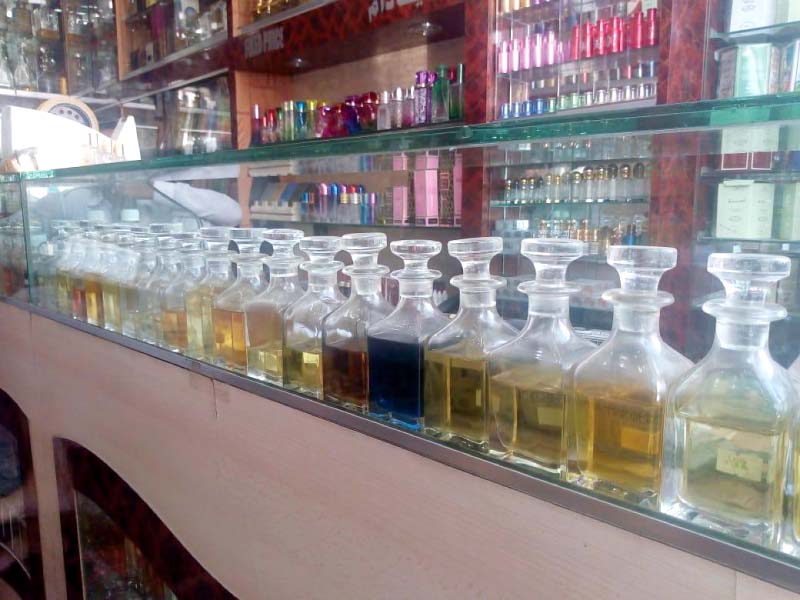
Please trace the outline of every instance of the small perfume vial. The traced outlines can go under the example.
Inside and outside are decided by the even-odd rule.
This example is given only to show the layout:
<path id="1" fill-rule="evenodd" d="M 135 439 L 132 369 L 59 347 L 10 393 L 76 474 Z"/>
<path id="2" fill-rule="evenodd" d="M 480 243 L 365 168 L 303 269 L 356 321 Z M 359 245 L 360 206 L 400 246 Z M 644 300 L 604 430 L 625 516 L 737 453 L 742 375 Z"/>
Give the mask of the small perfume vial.
<path id="1" fill-rule="evenodd" d="M 512 72 L 518 72 L 520 69 L 522 48 L 520 39 L 516 39 L 512 40 L 511 45 L 510 63 L 510 67 Z"/>
<path id="2" fill-rule="evenodd" d="M 501 74 L 505 74 L 509 73 L 510 63 L 509 53 L 510 55 L 509 42 L 504 40 L 500 44 L 498 49 L 497 68 L 497 72 Z"/>
<path id="3" fill-rule="evenodd" d="M 377 130 L 382 131 L 391 129 L 392 125 L 392 109 L 390 93 L 388 90 L 384 90 L 381 94 L 380 101 L 377 112 Z"/>
<path id="4" fill-rule="evenodd" d="M 533 53 L 533 38 L 529 36 L 522 39 L 521 58 L 520 56 L 521 68 L 523 70 L 528 70 L 532 67 Z"/>
<path id="5" fill-rule="evenodd" d="M 397 87 L 394 92 L 390 104 L 390 125 L 392 129 L 398 129 L 403 127 L 403 90 L 401 87 Z"/>
<path id="6" fill-rule="evenodd" d="M 559 43 L 556 38 L 555 31 L 550 29 L 546 31 L 543 41 L 543 61 L 545 65 L 550 66 L 556 64 L 557 60 L 561 60 L 556 58 L 559 54 Z"/>
<path id="7" fill-rule="evenodd" d="M 644 45 L 648 47 L 654 46 L 658 44 L 658 29 L 659 25 L 658 20 L 657 8 L 648 8 L 645 23 Z"/>

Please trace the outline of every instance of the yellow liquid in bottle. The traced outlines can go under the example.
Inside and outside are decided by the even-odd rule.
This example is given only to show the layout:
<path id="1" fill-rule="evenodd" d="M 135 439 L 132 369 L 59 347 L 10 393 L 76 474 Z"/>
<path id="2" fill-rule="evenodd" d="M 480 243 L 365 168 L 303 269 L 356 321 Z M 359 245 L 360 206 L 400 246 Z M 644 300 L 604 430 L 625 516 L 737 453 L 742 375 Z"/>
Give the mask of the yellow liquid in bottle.
<path id="1" fill-rule="evenodd" d="M 214 307 L 212 316 L 215 341 L 215 360 L 230 369 L 242 372 L 246 371 L 247 363 L 245 336 L 244 313 L 240 311 L 231 311 Z"/>
<path id="2" fill-rule="evenodd" d="M 267 304 L 255 304 L 246 310 L 248 344 L 247 354 L 248 368 L 248 374 L 252 377 L 265 380 L 279 384 L 283 384 L 283 322 L 281 314 L 277 307 Z"/>
<path id="3" fill-rule="evenodd" d="M 751 422 L 727 423 L 728 427 L 721 427 L 718 423 L 685 418 L 685 450 L 680 493 L 681 499 L 701 511 L 716 515 L 731 521 L 759 525 L 776 535 L 781 523 L 783 508 L 785 454 L 789 438 L 785 431 L 754 431 Z"/>
<path id="4" fill-rule="evenodd" d="M 215 299 L 220 293 L 226 289 L 226 286 L 203 286 L 199 288 L 200 292 L 200 306 L 204 348 L 203 353 L 204 359 L 211 361 L 222 353 L 223 349 L 222 344 L 217 343 L 213 320 L 213 303 Z"/>
<path id="5" fill-rule="evenodd" d="M 425 429 L 434 435 L 453 440 L 478 450 L 488 450 L 489 438 L 489 414 L 485 359 L 465 359 L 434 351 L 429 351 L 425 353 L 424 410 Z"/>
<path id="6" fill-rule="evenodd" d="M 172 350 L 181 352 L 185 352 L 188 345 L 187 336 L 187 316 L 185 310 L 162 310 L 161 315 L 161 321 L 165 345 Z"/>
<path id="7" fill-rule="evenodd" d="M 317 398 L 321 398 L 323 385 L 321 348 L 312 342 L 298 347 L 285 346 L 283 350 L 284 366 L 284 382 L 286 386 L 303 392 Z"/>
<path id="8" fill-rule="evenodd" d="M 663 405 L 656 402 L 653 392 L 638 390 L 625 390 L 621 388 L 580 386 L 575 390 L 574 413 L 575 438 L 577 443 L 577 467 L 584 485 L 636 503 L 644 502 L 655 503 L 660 483 L 661 453 L 662 449 Z"/>
<path id="9" fill-rule="evenodd" d="M 187 292 L 186 300 L 187 334 L 187 354 L 193 358 L 202 359 L 206 358 L 205 352 L 203 322 L 202 313 L 202 291 L 196 288 Z"/>
<path id="10" fill-rule="evenodd" d="M 72 295 L 71 311 L 71 315 L 75 318 L 83 321 L 87 321 L 86 296 L 86 291 L 84 285 L 85 284 L 84 279 L 78 276 L 70 276 L 70 287 Z"/>
<path id="11" fill-rule="evenodd" d="M 104 324 L 107 329 L 118 332 L 122 331 L 122 323 L 121 319 L 122 311 L 120 286 L 116 283 L 104 280 L 101 285 L 102 293 L 102 299 L 104 314 Z"/>
<path id="12" fill-rule="evenodd" d="M 99 327 L 103 327 L 105 322 L 104 315 L 104 311 L 102 293 L 102 286 L 100 280 L 94 276 L 85 277 L 85 291 L 86 313 L 86 319 L 88 323 L 95 325 Z"/>
<path id="13" fill-rule="evenodd" d="M 120 294 L 124 306 L 121 311 L 121 330 L 126 336 L 139 337 L 139 289 L 134 285 L 124 285 L 120 287 Z"/>
<path id="14" fill-rule="evenodd" d="M 559 473 L 561 469 L 561 450 L 565 393 L 560 386 L 548 385 L 535 376 L 531 376 L 528 368 L 519 368 L 491 377 L 489 381 L 489 397 L 495 415 L 500 442 L 507 452 L 510 460 L 532 465 L 552 473 Z"/>
<path id="15" fill-rule="evenodd" d="M 56 277 L 56 300 L 58 312 L 65 315 L 71 315 L 72 311 L 72 298 L 71 279 L 69 274 L 64 271 L 58 271 Z"/>

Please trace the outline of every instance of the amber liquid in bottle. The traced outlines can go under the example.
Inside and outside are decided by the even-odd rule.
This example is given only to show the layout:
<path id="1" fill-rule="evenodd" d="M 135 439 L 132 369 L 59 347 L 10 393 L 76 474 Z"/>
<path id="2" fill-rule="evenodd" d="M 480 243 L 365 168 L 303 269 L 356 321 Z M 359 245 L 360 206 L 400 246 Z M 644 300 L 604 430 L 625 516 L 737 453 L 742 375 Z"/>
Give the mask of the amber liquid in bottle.
<path id="1" fill-rule="evenodd" d="M 245 334 L 244 313 L 240 311 L 231 311 L 223 309 L 214 308 L 212 312 L 215 350 L 215 360 L 234 370 L 245 372 L 247 365 Z"/>
<path id="2" fill-rule="evenodd" d="M 56 278 L 56 294 L 57 308 L 58 312 L 66 315 L 70 315 L 72 311 L 72 295 L 70 275 L 66 272 L 62 271 L 58 271 Z"/>
<path id="3" fill-rule="evenodd" d="M 202 299 L 201 290 L 196 288 L 187 293 L 186 298 L 187 339 L 187 344 L 186 351 L 188 355 L 194 358 L 202 359 L 206 357 L 205 351 L 203 321 L 202 314 Z M 213 334 L 213 327 L 210 333 Z"/>
<path id="4" fill-rule="evenodd" d="M 480 450 L 486 450 L 489 442 L 486 375 L 486 359 L 466 359 L 435 351 L 426 351 L 425 356 L 425 428 L 434 430 L 445 439 L 449 439 Z"/>
<path id="5" fill-rule="evenodd" d="M 297 389 L 305 393 L 319 397 L 323 388 L 321 350 L 313 344 L 295 347 L 289 346 L 284 346 L 284 379 L 287 386 Z"/>
<path id="6" fill-rule="evenodd" d="M 121 312 L 122 317 L 122 331 L 127 335 L 138 336 L 140 331 L 139 318 L 139 291 L 136 286 L 124 285 L 120 287 L 120 294 L 124 303 L 124 307 Z"/>
<path id="7" fill-rule="evenodd" d="M 323 360 L 323 378 L 325 382 L 325 399 L 345 406 L 354 410 L 366 411 L 368 404 L 368 366 L 365 339 L 353 344 L 347 345 L 325 345 L 322 352 Z"/>
<path id="8" fill-rule="evenodd" d="M 120 286 L 116 283 L 107 281 L 103 281 L 101 285 L 102 291 L 102 301 L 106 328 L 118 332 L 122 330 L 122 317 L 121 294 Z"/>
<path id="9" fill-rule="evenodd" d="M 168 348 L 175 349 L 185 354 L 188 345 L 187 334 L 187 318 L 186 311 L 182 310 L 162 310 L 161 319 L 164 340 Z"/>
<path id="10" fill-rule="evenodd" d="M 561 386 L 545 386 L 537 378 L 527 374 L 524 368 L 505 372 L 490 379 L 489 387 L 490 401 L 497 413 L 498 435 L 509 456 L 532 462 L 536 465 L 556 473 L 560 469 L 563 420 L 563 410 L 565 394 Z"/>
<path id="11" fill-rule="evenodd" d="M 248 373 L 252 376 L 276 383 L 283 383 L 283 323 L 280 311 L 270 304 L 249 309 L 247 315 L 249 346 L 247 352 Z"/>
<path id="12" fill-rule="evenodd" d="M 87 317 L 86 300 L 86 292 L 83 279 L 79 277 L 70 277 L 71 283 L 72 301 L 71 312 L 73 317 L 86 322 Z"/>
<path id="13" fill-rule="evenodd" d="M 577 461 L 580 472 L 588 485 L 625 499 L 638 503 L 649 498 L 653 490 L 659 490 L 660 477 L 663 417 L 663 405 L 656 402 L 650 390 L 623 390 L 619 388 L 586 386 L 575 389 L 574 406 L 574 424 L 579 442 L 577 448 Z"/>

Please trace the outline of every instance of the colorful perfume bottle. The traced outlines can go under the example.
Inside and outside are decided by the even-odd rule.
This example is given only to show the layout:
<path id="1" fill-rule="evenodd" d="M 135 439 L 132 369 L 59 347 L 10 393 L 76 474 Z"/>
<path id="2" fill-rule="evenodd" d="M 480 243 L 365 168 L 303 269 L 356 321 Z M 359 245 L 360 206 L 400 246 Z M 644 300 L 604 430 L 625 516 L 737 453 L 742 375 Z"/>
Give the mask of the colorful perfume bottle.
<path id="1" fill-rule="evenodd" d="M 366 411 L 368 401 L 367 348 L 367 331 L 371 324 L 384 319 L 393 308 L 381 295 L 381 280 L 390 270 L 377 262 L 380 251 L 386 247 L 387 241 L 384 233 L 355 233 L 342 236 L 341 241 L 343 250 L 349 253 L 353 261 L 351 265 L 344 268 L 344 273 L 351 278 L 351 294 L 347 301 L 330 313 L 323 324 L 323 342 L 322 346 L 324 399 L 357 411 Z"/>
<path id="2" fill-rule="evenodd" d="M 785 318 L 787 311 L 780 305 L 772 303 L 777 282 L 790 274 L 791 261 L 788 257 L 768 254 L 718 253 L 708 257 L 708 271 L 722 281 L 726 295 L 706 301 L 702 309 L 716 318 L 716 335 L 712 350 L 670 389 L 664 437 L 664 462 L 660 503 L 662 511 L 703 526 L 776 549 L 797 553 L 797 512 L 786 509 L 787 492 L 796 494 L 796 472 L 791 472 L 792 461 L 791 452 L 797 442 L 797 418 L 800 400 L 787 371 L 774 361 L 768 348 L 770 323 Z"/>
<path id="3" fill-rule="evenodd" d="M 429 73 L 423 70 L 416 73 L 416 83 L 414 87 L 414 125 L 424 125 L 430 122 L 431 104 L 431 93 L 432 89 L 429 84 Z"/>
<path id="4" fill-rule="evenodd" d="M 613 330 L 610 339 L 575 367 L 569 385 L 562 443 L 562 453 L 567 479 L 581 485 L 634 503 L 653 508 L 657 506 L 660 481 L 665 401 L 668 388 L 691 367 L 691 362 L 664 342 L 659 333 L 660 310 L 674 301 L 671 294 L 657 290 L 661 276 L 676 265 L 677 252 L 674 248 L 639 246 L 610 246 L 607 262 L 618 271 L 622 287 L 604 293 L 602 298 L 614 306 Z"/>
<path id="5" fill-rule="evenodd" d="M 505 280 L 490 274 L 489 265 L 492 258 L 502 250 L 503 240 L 499 236 L 453 240 L 448 243 L 448 253 L 462 263 L 463 274 L 453 278 L 451 283 L 460 290 L 460 306 L 456 317 L 440 331 L 430 337 L 424 348 L 425 370 L 424 393 L 424 428 L 426 433 L 480 451 L 488 451 L 491 437 L 493 433 L 487 389 L 486 363 L 489 352 L 517 336 L 517 331 L 502 319 L 496 309 L 496 290 L 506 284 Z"/>
<path id="6" fill-rule="evenodd" d="M 299 280 L 298 269 L 300 257 L 295 254 L 295 248 L 303 236 L 303 231 L 292 229 L 268 229 L 263 234 L 263 239 L 273 247 L 272 255 L 266 260 L 269 270 L 269 284 L 265 290 L 245 305 L 245 317 L 247 341 L 247 373 L 251 377 L 279 385 L 283 385 L 283 313 L 286 308 L 301 297 L 304 292 Z"/>
<path id="7" fill-rule="evenodd" d="M 572 328 L 569 317 L 569 295 L 579 288 L 566 283 L 567 266 L 586 252 L 584 243 L 576 240 L 540 238 L 523 240 L 521 254 L 533 262 L 537 278 L 520 284 L 519 291 L 528 295 L 528 321 L 516 338 L 492 352 L 489 357 L 489 397 L 497 427 L 498 449 L 510 461 L 554 474 L 561 473 L 561 445 L 567 377 L 572 366 L 589 354 L 595 347 L 577 335 Z"/>
<path id="8" fill-rule="evenodd" d="M 308 273 L 308 288 L 303 296 L 285 309 L 283 322 L 284 342 L 283 358 L 284 362 L 284 386 L 321 400 L 323 391 L 322 347 L 323 320 L 346 300 L 338 288 L 337 275 L 344 265 L 333 258 L 341 248 L 341 238 L 333 236 L 311 236 L 300 240 L 300 250 L 308 255 L 309 260 L 299 266 Z"/>
<path id="9" fill-rule="evenodd" d="M 421 429 L 423 414 L 423 385 L 424 377 L 423 344 L 432 335 L 448 324 L 448 318 L 433 303 L 433 282 L 441 276 L 441 272 L 428 268 L 428 261 L 441 252 L 441 242 L 429 240 L 401 240 L 390 243 L 391 251 L 404 261 L 404 268 L 392 273 L 392 277 L 398 281 L 400 299 L 395 309 L 384 319 L 369 327 L 367 339 L 369 386 L 369 414 L 415 430 Z"/>

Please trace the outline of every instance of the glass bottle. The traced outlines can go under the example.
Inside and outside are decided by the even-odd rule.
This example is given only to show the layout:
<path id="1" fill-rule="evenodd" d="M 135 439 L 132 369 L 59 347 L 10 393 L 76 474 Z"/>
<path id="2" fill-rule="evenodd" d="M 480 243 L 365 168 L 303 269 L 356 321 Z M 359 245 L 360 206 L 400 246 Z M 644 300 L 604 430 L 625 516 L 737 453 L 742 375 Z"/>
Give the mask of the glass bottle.
<path id="1" fill-rule="evenodd" d="M 399 301 L 396 308 L 384 319 L 369 327 L 367 340 L 369 368 L 369 413 L 415 430 L 420 429 L 423 415 L 423 385 L 424 377 L 423 344 L 430 336 L 444 327 L 449 322 L 447 317 L 433 303 L 433 282 L 441 276 L 441 272 L 428 268 L 428 261 L 441 252 L 441 242 L 428 240 L 401 240 L 390 243 L 391 251 L 404 261 L 404 269 L 393 272 L 391 276 L 399 282 Z"/>
<path id="2" fill-rule="evenodd" d="M 130 280 L 122 285 L 122 291 L 124 307 L 121 312 L 122 333 L 127 336 L 141 338 L 140 303 L 140 292 L 155 269 L 157 260 L 157 240 L 155 234 L 144 234 L 136 237 L 132 249 L 135 254 L 135 271 Z"/>
<path id="3" fill-rule="evenodd" d="M 215 340 L 214 362 L 224 368 L 246 374 L 247 364 L 244 311 L 245 305 L 263 290 L 263 272 L 264 256 L 257 252 L 238 253 L 233 259 L 237 273 L 234 283 L 213 300 L 212 320 Z"/>
<path id="4" fill-rule="evenodd" d="M 392 305 L 381 295 L 381 279 L 390 271 L 387 267 L 378 264 L 378 255 L 387 245 L 386 234 L 371 232 L 342 235 L 342 249 L 349 253 L 353 262 L 342 271 L 351 278 L 351 294 L 347 301 L 329 314 L 323 325 L 323 343 L 322 347 L 324 399 L 358 411 L 366 411 L 368 402 L 367 345 L 367 330 L 370 325 L 386 317 L 392 310 Z"/>
<path id="5" fill-rule="evenodd" d="M 500 317 L 496 308 L 496 290 L 505 284 L 505 279 L 490 275 L 490 260 L 502 251 L 503 241 L 501 237 L 486 237 L 455 240 L 448 242 L 448 253 L 462 263 L 463 275 L 452 278 L 451 283 L 460 290 L 460 306 L 456 317 L 440 331 L 429 338 L 424 348 L 425 370 L 424 393 L 424 428 L 427 433 L 481 451 L 488 451 L 491 432 L 487 388 L 486 360 L 491 351 L 515 337 L 518 332 Z"/>
<path id="6" fill-rule="evenodd" d="M 783 306 L 772 303 L 777 282 L 790 274 L 791 261 L 788 257 L 768 254 L 716 253 L 708 257 L 708 271 L 722 281 L 726 295 L 706 301 L 702 310 L 716 318 L 716 337 L 710 352 L 671 388 L 668 401 L 664 445 L 664 461 L 660 502 L 662 511 L 685 520 L 776 549 L 781 544 L 781 522 L 788 511 L 784 510 L 786 482 L 791 476 L 788 466 L 797 430 L 796 423 L 799 401 L 788 372 L 772 359 L 768 346 L 770 323 L 785 318 L 787 313 Z"/>
<path id="7" fill-rule="evenodd" d="M 188 322 L 194 324 L 188 327 L 188 356 L 201 360 L 212 361 L 214 356 L 222 353 L 222 339 L 218 345 L 215 338 L 213 323 L 213 303 L 215 298 L 231 286 L 233 282 L 232 255 L 227 249 L 228 242 L 222 242 L 222 247 L 211 245 L 206 241 L 205 245 L 210 248 L 204 253 L 205 269 L 205 275 L 196 286 L 186 292 L 187 318 Z M 197 339 L 198 329 L 195 324 L 199 321 L 200 325 L 199 332 L 200 339 Z"/>
<path id="8" fill-rule="evenodd" d="M 161 293 L 177 275 L 180 267 L 178 250 L 180 245 L 179 241 L 171 237 L 161 237 L 157 239 L 156 258 L 156 264 L 152 272 L 142 283 L 138 290 L 138 324 L 137 337 L 143 341 L 156 345 L 161 345 L 163 333 L 161 321 Z"/>
<path id="9" fill-rule="evenodd" d="M 79 262 L 83 252 L 83 247 L 79 231 L 71 233 L 65 242 L 64 251 L 59 257 L 56 264 L 56 310 L 60 313 L 69 316 L 72 314 L 72 296 L 70 276 L 70 270 Z"/>
<path id="10" fill-rule="evenodd" d="M 86 322 L 99 327 L 104 327 L 105 319 L 102 292 L 102 280 L 104 272 L 109 266 L 113 256 L 113 248 L 111 241 L 117 237 L 113 234 L 102 234 L 99 241 L 95 241 L 90 247 L 81 269 L 85 302 Z"/>
<path id="11" fill-rule="evenodd" d="M 133 243 L 133 236 L 129 234 L 119 234 L 117 238 L 117 247 L 112 249 L 109 253 L 109 267 L 103 271 L 101 280 L 102 298 L 104 313 L 104 327 L 112 332 L 122 332 L 122 314 L 124 310 L 124 297 L 123 290 L 126 283 L 130 282 L 135 273 L 136 265 L 136 254 L 130 249 Z"/>
<path id="12" fill-rule="evenodd" d="M 492 352 L 489 358 L 489 375 L 488 392 L 497 428 L 499 448 L 511 462 L 531 466 L 552 474 L 559 474 L 561 470 L 561 444 L 567 375 L 574 364 L 588 355 L 595 346 L 576 335 L 572 327 L 569 316 L 569 295 L 577 291 L 577 287 L 566 283 L 566 274 L 569 264 L 585 253 L 585 244 L 575 240 L 541 238 L 522 240 L 521 253 L 535 265 L 536 279 L 519 284 L 518 290 L 528 296 L 528 320 L 516 338 Z"/>
<path id="13" fill-rule="evenodd" d="M 448 69 L 446 65 L 439 65 L 433 81 L 431 103 L 431 123 L 438 123 L 446 122 L 449 120 L 450 104 L 450 84 L 448 78 Z"/>
<path id="14" fill-rule="evenodd" d="M 607 262 L 619 272 L 621 287 L 604 293 L 602 298 L 614 306 L 612 334 L 606 342 L 575 367 L 569 386 L 562 443 L 562 459 L 565 463 L 567 479 L 580 485 L 647 507 L 656 507 L 659 487 L 665 400 L 668 387 L 691 367 L 691 362 L 664 342 L 659 333 L 660 310 L 674 301 L 671 294 L 657 290 L 661 276 L 676 265 L 677 252 L 674 248 L 639 246 L 610 246 Z"/>
<path id="15" fill-rule="evenodd" d="M 284 313 L 284 386 L 321 399 L 323 390 L 322 367 L 322 325 L 325 317 L 346 301 L 337 284 L 337 273 L 344 266 L 341 262 L 332 260 L 341 247 L 341 238 L 333 236 L 311 236 L 300 240 L 300 249 L 308 255 L 309 261 L 301 263 L 300 267 L 308 273 L 308 288 L 305 294 L 287 308 Z"/>
<path id="16" fill-rule="evenodd" d="M 202 322 L 195 319 L 190 322 L 188 318 L 187 303 L 187 298 L 189 291 L 195 288 L 203 278 L 205 274 L 205 261 L 203 255 L 198 248 L 189 248 L 181 251 L 181 270 L 179 276 L 165 288 L 161 300 L 161 320 L 165 347 L 175 352 L 189 355 L 189 329 L 194 328 L 192 339 L 197 339 L 198 335 L 197 328 L 202 329 Z"/>
<path id="17" fill-rule="evenodd" d="M 64 269 L 67 282 L 65 286 L 69 292 L 69 314 L 75 319 L 86 321 L 86 312 L 84 280 L 82 274 L 82 265 L 88 258 L 89 253 L 93 251 L 96 235 L 92 232 L 85 232 L 77 239 L 70 254 L 70 260 Z"/>
<path id="18" fill-rule="evenodd" d="M 245 316 L 247 343 L 247 371 L 249 376 L 278 385 L 283 385 L 283 313 L 286 308 L 301 297 L 304 292 L 299 280 L 298 267 L 301 261 L 300 257 L 295 254 L 295 248 L 304 235 L 301 230 L 291 229 L 268 229 L 263 234 L 263 239 L 273 247 L 273 253 L 267 260 L 270 277 L 268 287 L 245 306 Z"/>

